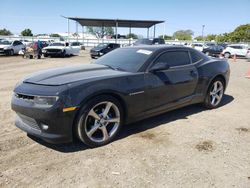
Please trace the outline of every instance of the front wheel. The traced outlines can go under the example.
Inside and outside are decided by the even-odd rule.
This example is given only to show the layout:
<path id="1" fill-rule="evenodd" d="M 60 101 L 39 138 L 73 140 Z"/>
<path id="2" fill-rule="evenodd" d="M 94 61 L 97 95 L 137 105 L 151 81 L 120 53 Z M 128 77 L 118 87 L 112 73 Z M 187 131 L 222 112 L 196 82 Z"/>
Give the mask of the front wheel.
<path id="1" fill-rule="evenodd" d="M 228 52 L 224 53 L 224 55 L 225 58 L 230 58 L 231 56 L 232 55 Z"/>
<path id="2" fill-rule="evenodd" d="M 61 57 L 64 57 L 62 58 L 66 57 L 66 51 L 64 50 L 61 55 Z"/>
<path id="3" fill-rule="evenodd" d="M 96 147 L 104 145 L 112 141 L 118 133 L 123 123 L 123 111 L 121 106 L 119 102 L 116 98 L 109 96 L 99 96 L 86 104 L 81 110 L 78 116 L 76 126 L 76 132 L 78 137 L 82 142 L 91 147 Z"/>
<path id="4" fill-rule="evenodd" d="M 204 103 L 205 107 L 209 108 L 210 109 L 217 108 L 220 104 L 223 97 L 225 88 L 224 83 L 224 82 L 221 78 L 217 78 L 213 80 L 208 89 L 208 90 Z"/>

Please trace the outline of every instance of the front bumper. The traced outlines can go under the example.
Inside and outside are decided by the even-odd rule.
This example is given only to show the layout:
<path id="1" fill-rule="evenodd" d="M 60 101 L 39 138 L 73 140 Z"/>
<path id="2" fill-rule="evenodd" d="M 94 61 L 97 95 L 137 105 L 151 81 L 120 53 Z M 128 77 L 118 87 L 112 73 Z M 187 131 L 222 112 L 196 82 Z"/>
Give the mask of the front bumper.
<path id="1" fill-rule="evenodd" d="M 102 53 L 94 51 L 92 51 L 91 53 L 90 51 L 90 56 L 93 58 L 97 57 L 101 57 L 102 55 L 101 56 Z"/>
<path id="2" fill-rule="evenodd" d="M 0 49 L 0 54 L 8 55 L 10 53 L 11 49 Z"/>
<path id="3" fill-rule="evenodd" d="M 63 55 L 63 51 L 53 51 L 55 52 L 45 51 L 47 52 L 42 52 L 42 54 L 49 56 L 59 56 Z"/>
<path id="4" fill-rule="evenodd" d="M 12 101 L 11 107 L 17 114 L 15 125 L 22 130 L 29 134 L 42 139 L 50 143 L 62 143 L 71 142 L 73 139 L 73 126 L 73 120 L 75 115 L 75 111 L 70 112 L 66 112 L 66 113 L 62 111 L 62 105 L 56 104 L 52 107 L 47 109 L 34 107 L 30 102 L 13 96 Z"/>

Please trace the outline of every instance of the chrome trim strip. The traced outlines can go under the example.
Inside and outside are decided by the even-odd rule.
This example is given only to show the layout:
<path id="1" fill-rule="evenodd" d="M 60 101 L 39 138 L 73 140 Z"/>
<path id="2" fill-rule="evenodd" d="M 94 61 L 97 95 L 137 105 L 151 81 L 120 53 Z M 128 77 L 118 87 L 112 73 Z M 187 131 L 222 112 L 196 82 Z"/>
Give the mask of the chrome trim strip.
<path id="1" fill-rule="evenodd" d="M 130 93 L 129 95 L 131 96 L 140 94 L 144 93 L 144 91 L 140 91 L 138 92 Z"/>

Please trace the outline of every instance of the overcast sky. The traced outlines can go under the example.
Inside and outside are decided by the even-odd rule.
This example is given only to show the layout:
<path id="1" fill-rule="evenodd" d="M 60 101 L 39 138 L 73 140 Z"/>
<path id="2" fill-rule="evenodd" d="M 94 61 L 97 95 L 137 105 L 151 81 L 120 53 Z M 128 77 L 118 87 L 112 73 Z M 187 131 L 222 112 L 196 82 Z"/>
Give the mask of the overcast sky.
<path id="1" fill-rule="evenodd" d="M 59 16 L 61 15 L 74 17 L 124 19 L 166 20 L 166 34 L 170 35 L 177 30 L 184 29 L 189 29 L 193 30 L 195 36 L 201 35 L 202 25 L 205 25 L 205 34 L 215 34 L 233 31 L 238 25 L 250 23 L 250 0 L 208 0 L 204 1 L 194 0 L 136 0 L 107 0 L 103 1 L 99 0 L 44 0 L 40 1 L 32 0 L 1 0 L 0 7 L 0 28 L 5 28 L 16 34 L 21 32 L 24 28 L 30 28 L 34 34 L 42 33 L 67 32 L 67 20 Z M 132 32 L 146 36 L 146 29 L 132 29 Z M 163 34 L 164 28 L 164 24 L 159 24 L 156 31 L 157 35 Z M 71 32 L 75 32 L 76 25 L 72 20 L 70 23 L 70 28 Z M 124 34 L 128 33 L 129 29 L 118 29 L 119 33 Z M 151 33 L 154 31 L 151 28 Z"/>

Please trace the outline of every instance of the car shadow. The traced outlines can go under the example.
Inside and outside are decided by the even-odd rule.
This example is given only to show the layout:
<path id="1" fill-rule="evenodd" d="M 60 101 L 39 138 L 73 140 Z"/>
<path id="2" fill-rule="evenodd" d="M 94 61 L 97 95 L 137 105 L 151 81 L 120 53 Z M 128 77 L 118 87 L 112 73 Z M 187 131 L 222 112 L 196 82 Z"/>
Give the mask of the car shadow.
<path id="1" fill-rule="evenodd" d="M 199 104 L 194 104 L 196 105 L 191 105 L 183 108 L 172 111 L 150 118 L 148 118 L 144 120 L 124 126 L 120 134 L 114 141 L 120 140 L 125 138 L 131 135 L 146 131 L 147 130 L 154 128 L 161 125 L 181 119 L 186 119 L 191 115 L 208 110 Z M 67 153 L 82 151 L 88 149 L 92 149 L 87 146 L 81 143 L 76 141 L 72 143 L 62 144 L 51 144 L 44 141 L 40 139 L 30 135 L 28 135 L 29 138 L 42 145 L 49 148 L 60 152 Z M 221 103 L 220 107 L 226 105 L 230 103 L 234 100 L 234 96 L 227 95 L 225 94 Z"/>

